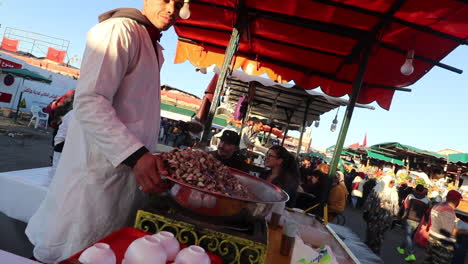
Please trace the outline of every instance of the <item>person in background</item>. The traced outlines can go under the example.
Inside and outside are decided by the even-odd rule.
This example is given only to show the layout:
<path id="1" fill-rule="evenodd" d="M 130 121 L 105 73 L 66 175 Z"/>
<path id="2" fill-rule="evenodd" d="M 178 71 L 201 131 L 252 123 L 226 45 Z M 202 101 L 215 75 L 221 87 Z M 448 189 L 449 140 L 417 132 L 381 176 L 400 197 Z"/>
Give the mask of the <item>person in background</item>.
<path id="1" fill-rule="evenodd" d="M 455 236 L 458 230 L 456 228 L 456 218 L 455 209 L 459 204 L 463 196 L 457 190 L 450 190 L 447 194 L 445 202 L 436 205 L 431 209 L 430 216 L 430 225 L 428 241 L 427 256 L 423 263 L 451 263 L 453 256 L 455 244 L 456 243 Z"/>
<path id="2" fill-rule="evenodd" d="M 398 213 L 398 194 L 395 187 L 395 179 L 391 177 L 384 177 L 374 188 L 364 205 L 364 211 L 363 216 L 367 223 L 366 234 L 366 243 L 375 254 L 379 255 L 385 232 L 390 229 L 391 226 Z"/>
<path id="3" fill-rule="evenodd" d="M 230 130 L 225 130 L 219 139 L 221 140 L 218 145 L 217 150 L 209 152 L 213 156 L 220 161 L 225 165 L 232 168 L 247 172 L 249 171 L 249 165 L 245 162 L 245 158 L 239 153 L 239 146 L 240 138 L 238 134 L 234 131 Z"/>
<path id="4" fill-rule="evenodd" d="M 357 175 L 356 169 L 352 168 L 348 173 L 345 173 L 345 184 L 349 193 L 353 192 L 352 191 L 352 183 Z"/>
<path id="5" fill-rule="evenodd" d="M 456 237 L 456 241 L 455 250 L 453 256 L 452 264 L 462 264 L 466 263 L 464 261 L 466 257 L 468 250 L 468 215 L 464 214 L 465 215 L 461 215 L 459 220 L 457 223 L 455 235 Z"/>
<path id="6" fill-rule="evenodd" d="M 346 206 L 346 202 L 349 194 L 346 187 L 344 183 L 344 175 L 342 172 L 338 171 L 335 177 L 334 181 L 333 186 L 330 191 L 328 199 L 328 221 L 332 221 L 338 214 L 342 214 L 344 211 Z"/>
<path id="7" fill-rule="evenodd" d="M 162 118 L 161 121 L 159 136 L 159 142 L 161 143 L 165 142 L 165 137 L 167 133 L 168 126 L 168 122 L 166 118 Z"/>
<path id="8" fill-rule="evenodd" d="M 311 157 L 309 156 L 303 156 L 301 162 L 300 170 L 301 176 L 301 180 L 302 182 L 306 182 L 307 178 L 308 171 L 312 170 L 311 165 Z"/>
<path id="9" fill-rule="evenodd" d="M 307 171 L 307 179 L 301 186 L 304 192 L 311 194 L 315 197 L 314 198 L 313 200 L 308 203 L 310 204 L 297 208 L 307 208 L 317 203 L 321 203 L 321 196 L 323 191 L 327 186 L 327 181 L 328 177 L 326 174 L 319 170 L 313 170 L 311 171 Z"/>
<path id="10" fill-rule="evenodd" d="M 57 132 L 54 138 L 54 151 L 53 155 L 52 166 L 50 170 L 49 171 L 49 176 L 46 185 L 47 186 L 50 184 L 55 174 L 57 166 L 58 166 L 65 142 L 66 137 L 68 130 L 69 124 L 74 114 L 74 110 L 70 110 L 62 119 L 59 123 Z"/>
<path id="11" fill-rule="evenodd" d="M 54 100 L 50 104 L 43 108 L 43 112 L 49 114 L 48 125 L 55 130 L 58 129 L 58 125 L 62 117 L 73 108 L 73 103 L 75 92 L 75 88 L 67 92 L 63 95 Z M 53 135 L 55 136 L 56 130 Z"/>
<path id="12" fill-rule="evenodd" d="M 406 233 L 406 238 L 397 249 L 398 253 L 402 254 L 408 253 L 408 255 L 405 259 L 405 261 L 416 261 L 416 257 L 414 253 L 413 238 L 414 233 L 417 228 L 423 217 L 423 216 L 430 206 L 430 200 L 426 196 L 424 192 L 424 185 L 418 184 L 412 194 L 409 194 L 403 203 L 404 212 L 401 218 L 402 223 Z"/>
<path id="13" fill-rule="evenodd" d="M 255 146 L 256 147 L 261 149 L 265 149 L 258 138 L 259 133 L 263 130 L 263 125 L 264 125 L 262 121 L 258 119 L 254 119 L 253 121 L 253 125 L 251 126 L 247 126 L 242 129 L 241 134 L 240 149 L 244 152 L 248 150 L 253 150 Z"/>
<path id="14" fill-rule="evenodd" d="M 363 172 L 359 172 L 357 176 L 355 178 L 352 183 L 352 187 L 351 198 L 352 204 L 354 208 L 357 208 L 358 202 L 362 197 L 362 192 L 361 183 L 364 179 L 365 178 L 365 174 Z"/>
<path id="15" fill-rule="evenodd" d="M 131 223 L 133 216 L 144 197 L 144 193 L 154 193 L 166 191 L 169 186 L 159 176 L 168 174 L 160 157 L 151 153 L 155 150 L 159 134 L 160 116 L 160 72 L 163 61 L 162 47 L 158 43 L 162 31 L 169 29 L 179 17 L 179 12 L 184 4 L 184 0 L 143 0 L 143 7 L 141 11 L 136 9 L 118 9 L 107 12 L 99 17 L 100 23 L 88 31 L 86 47 L 81 66 L 81 74 L 77 84 L 74 102 L 74 116 L 71 121 L 60 162 L 46 196 L 37 211 L 31 218 L 26 229 L 26 234 L 34 246 L 34 257 L 44 263 L 57 263 L 67 258 L 111 233 Z"/>
<path id="16" fill-rule="evenodd" d="M 270 168 L 271 170 L 264 172 L 260 177 L 277 186 L 283 189 L 288 194 L 290 199 L 285 205 L 290 207 L 294 206 L 297 190 L 300 183 L 300 174 L 298 166 L 294 156 L 289 153 L 284 147 L 280 146 L 272 146 L 268 151 L 265 160 L 265 167 Z"/>
<path id="17" fill-rule="evenodd" d="M 364 204 L 364 203 L 372 192 L 377 183 L 375 178 L 371 178 L 368 176 L 366 176 L 367 180 L 363 183 L 362 188 L 362 196 L 361 200 L 358 204 L 358 207 L 362 207 Z"/>

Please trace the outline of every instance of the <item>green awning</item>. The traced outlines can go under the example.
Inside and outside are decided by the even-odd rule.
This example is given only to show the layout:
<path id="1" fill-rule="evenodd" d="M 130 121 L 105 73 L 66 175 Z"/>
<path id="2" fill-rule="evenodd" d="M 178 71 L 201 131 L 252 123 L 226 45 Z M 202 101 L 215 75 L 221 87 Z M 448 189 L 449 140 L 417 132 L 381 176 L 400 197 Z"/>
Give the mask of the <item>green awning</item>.
<path id="1" fill-rule="evenodd" d="M 161 110 L 163 110 L 191 117 L 195 115 L 197 113 L 193 110 L 192 110 L 172 105 L 164 103 L 161 103 Z M 213 120 L 213 124 L 223 127 L 227 127 L 227 117 L 223 115 L 216 115 Z"/>
<path id="2" fill-rule="evenodd" d="M 372 158 L 377 159 L 395 164 L 403 166 L 405 166 L 405 163 L 401 160 L 391 157 L 387 156 L 383 154 L 368 150 L 366 150 L 368 157 Z"/>
<path id="3" fill-rule="evenodd" d="M 468 165 L 468 153 L 462 153 L 458 154 L 449 154 L 448 157 L 448 162 L 451 163 L 467 163 Z"/>
<path id="4" fill-rule="evenodd" d="M 385 151 L 385 149 L 398 149 L 411 153 L 430 156 L 440 159 L 445 159 L 446 157 L 435 152 L 430 151 L 417 148 L 412 146 L 401 144 L 397 142 L 390 142 L 386 143 L 383 143 L 371 146 L 372 149 Z"/>
<path id="5" fill-rule="evenodd" d="M 308 153 L 303 153 L 299 154 L 302 156 L 306 156 L 318 158 L 323 160 L 324 158 L 325 160 L 325 155 L 322 154 L 318 152 L 317 152 L 312 151 Z"/>
<path id="6" fill-rule="evenodd" d="M 47 83 L 51 83 L 51 80 L 35 72 L 31 71 L 27 69 L 6 68 L 5 68 L 1 68 L 0 72 L 10 74 L 23 78 L 36 81 Z"/>

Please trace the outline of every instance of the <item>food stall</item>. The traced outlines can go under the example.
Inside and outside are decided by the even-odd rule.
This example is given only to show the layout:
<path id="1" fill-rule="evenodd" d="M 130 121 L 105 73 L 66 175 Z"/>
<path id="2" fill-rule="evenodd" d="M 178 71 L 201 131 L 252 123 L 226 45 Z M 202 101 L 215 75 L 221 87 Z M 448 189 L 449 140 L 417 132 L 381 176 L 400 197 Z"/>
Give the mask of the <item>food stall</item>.
<path id="1" fill-rule="evenodd" d="M 273 80 L 280 82 L 294 80 L 299 87 L 313 88 L 320 87 L 327 94 L 333 96 L 350 95 L 350 101 L 336 146 L 331 168 L 332 175 L 336 168 L 356 103 L 366 103 L 376 102 L 383 108 L 389 110 L 395 91 L 411 91 L 406 87 L 420 79 L 434 66 L 460 73 L 460 70 L 439 61 L 459 45 L 468 43 L 468 9 L 465 2 L 452 0 L 444 1 L 426 1 L 420 0 L 365 2 L 352 0 L 345 3 L 331 0 L 319 1 L 298 0 L 294 1 L 248 1 L 190 0 L 192 18 L 178 23 L 175 28 L 179 38 L 176 62 L 189 61 L 197 67 L 206 67 L 213 64 L 222 65 L 209 113 L 204 126 L 209 130 L 229 71 L 242 67 L 246 73 L 255 75 L 266 74 Z M 203 230 L 215 220 L 214 215 L 196 224 L 196 219 L 184 212 L 177 216 L 164 214 L 178 214 L 168 206 L 168 212 L 145 210 L 148 214 L 140 211 L 136 226 L 150 232 L 154 222 L 154 230 L 172 227 L 184 231 L 176 234 L 180 241 L 189 243 L 190 235 L 195 243 L 206 242 L 205 249 L 214 251 L 221 256 L 231 256 L 227 263 L 266 263 L 287 263 L 291 259 L 278 256 L 279 233 L 267 227 L 265 221 L 258 220 L 263 239 L 251 240 L 242 235 L 228 236 L 234 231 L 222 232 L 217 229 L 215 238 L 205 234 L 199 235 L 195 230 Z M 332 236 L 324 236 L 320 241 L 332 244 L 336 240 L 346 254 L 342 258 L 354 263 L 359 262 L 346 248 L 339 237 L 334 235 L 327 226 L 320 224 L 319 228 L 325 227 Z M 213 199 L 201 199 L 195 195 L 184 200 L 201 205 L 212 205 Z M 249 247 L 234 246 L 233 241 L 245 242 Z M 253 252 L 249 255 L 242 259 L 241 253 Z M 255 207 L 262 213 L 266 206 L 258 208 L 258 202 Z M 179 222 L 175 217 L 190 218 Z M 307 216 L 305 222 L 312 221 L 313 217 Z M 256 225 L 257 220 L 252 220 L 247 223 Z M 204 131 L 203 140 L 209 134 Z M 206 194 L 206 189 L 199 190 Z M 144 216 L 152 219 L 146 221 Z"/>

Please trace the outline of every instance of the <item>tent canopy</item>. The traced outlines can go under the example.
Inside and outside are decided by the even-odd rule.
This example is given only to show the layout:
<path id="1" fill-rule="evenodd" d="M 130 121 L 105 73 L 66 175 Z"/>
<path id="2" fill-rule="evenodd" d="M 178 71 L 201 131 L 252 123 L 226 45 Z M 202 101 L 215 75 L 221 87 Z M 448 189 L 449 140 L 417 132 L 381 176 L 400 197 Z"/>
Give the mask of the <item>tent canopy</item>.
<path id="1" fill-rule="evenodd" d="M 451 163 L 457 163 L 468 164 L 468 153 L 461 153 L 457 154 L 449 154 L 448 157 L 448 162 Z"/>
<path id="2" fill-rule="evenodd" d="M 367 150 L 367 153 L 368 157 L 384 161 L 402 166 L 405 166 L 405 163 L 401 160 L 394 157 L 391 157 L 382 153 L 374 152 L 376 151 Z"/>
<path id="3" fill-rule="evenodd" d="M 299 129 L 302 125 L 308 101 L 309 105 L 306 118 L 306 122 L 310 124 L 316 120 L 320 120 L 320 116 L 325 113 L 341 106 L 345 106 L 350 102 L 345 99 L 332 97 L 316 91 L 307 91 L 295 85 L 285 84 L 281 85 L 265 78 L 259 77 L 253 77 L 236 69 L 228 78 L 226 84 L 227 90 L 223 105 L 231 109 L 234 109 L 241 96 L 253 95 L 253 97 L 249 98 L 251 107 L 250 114 L 259 117 L 267 119 L 273 122 L 282 124 L 284 126 L 289 125 L 291 129 Z M 374 109 L 374 107 L 360 104 L 355 105 L 361 108 Z M 249 93 L 249 83 L 255 82 L 254 90 Z M 213 71 L 217 72 L 216 67 Z"/>
<path id="4" fill-rule="evenodd" d="M 175 27 L 179 40 L 175 61 L 179 63 L 189 60 L 194 66 L 205 67 L 213 64 L 222 65 L 225 51 L 231 36 L 234 26 L 241 31 L 240 45 L 233 66 L 234 70 L 241 67 L 246 73 L 256 75 L 267 74 L 271 79 L 281 83 L 293 80 L 300 87 L 311 89 L 319 87 L 328 95 L 339 97 L 352 93 L 352 85 L 358 70 L 358 62 L 362 52 L 369 44 L 373 47 L 362 87 L 356 102 L 366 104 L 376 101 L 383 109 L 389 109 L 395 91 L 414 83 L 431 70 L 434 65 L 460 73 L 456 68 L 439 62 L 460 44 L 467 44 L 468 34 L 468 6 L 466 1 L 456 0 L 388 0 L 374 1 L 352 0 L 343 1 L 333 0 L 273 0 L 269 1 L 253 0 L 190 0 L 191 14 L 190 20 L 179 20 Z M 408 76 L 402 74 L 399 69 L 405 61 L 409 50 L 414 50 L 414 72 Z"/>
<path id="5" fill-rule="evenodd" d="M 31 80 L 47 83 L 51 83 L 51 80 L 35 72 L 31 71 L 27 69 L 7 68 L 3 68 L 5 69 L 0 69 L 0 72 L 5 73 L 11 74 L 19 77 Z"/>
<path id="6" fill-rule="evenodd" d="M 438 153 L 421 149 L 412 146 L 401 144 L 397 142 L 390 142 L 386 143 L 383 143 L 371 146 L 371 149 L 390 153 L 407 153 L 420 156 L 439 159 L 446 159 L 446 156 L 438 154 Z"/>

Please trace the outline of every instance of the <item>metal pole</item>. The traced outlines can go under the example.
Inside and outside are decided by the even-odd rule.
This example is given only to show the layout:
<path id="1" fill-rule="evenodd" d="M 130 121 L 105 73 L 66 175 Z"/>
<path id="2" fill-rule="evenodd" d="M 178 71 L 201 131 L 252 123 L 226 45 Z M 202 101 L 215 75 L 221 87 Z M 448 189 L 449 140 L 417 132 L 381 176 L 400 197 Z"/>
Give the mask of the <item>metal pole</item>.
<path id="1" fill-rule="evenodd" d="M 311 99 L 309 97 L 306 102 L 306 106 L 304 114 L 304 116 L 301 128 L 301 132 L 298 144 L 298 147 L 296 153 L 296 158 L 298 158 L 301 150 L 303 137 L 305 126 L 306 128 L 307 117 Z"/>
<path id="2" fill-rule="evenodd" d="M 324 212 L 325 222 L 327 224 L 327 207 L 328 195 L 331 188 L 338 164 L 343 147 L 346 136 L 359 93 L 361 87 L 364 79 L 365 73 L 367 67 L 368 61 L 372 48 L 372 43 L 371 41 L 363 51 L 361 59 L 355 81 L 353 83 L 353 88 L 349 104 L 346 109 L 345 115 L 337 141 L 332 159 L 329 170 L 327 190 L 324 191 L 321 198 L 322 202 L 321 204 Z"/>
<path id="3" fill-rule="evenodd" d="M 19 98 L 16 109 L 16 112 L 14 120 L 15 124 L 17 121 L 18 115 L 21 102 L 22 98 L 23 92 L 21 92 Z"/>
<path id="4" fill-rule="evenodd" d="M 370 53 L 372 49 L 372 43 L 365 48 L 363 52 L 356 77 L 356 79 L 353 84 L 353 89 L 349 103 L 347 107 L 341 129 L 335 147 L 335 151 L 330 165 L 329 176 L 331 178 L 335 176 L 336 171 L 341 152 L 343 148 L 344 143 L 350 123 L 360 90 L 364 79 L 365 73 L 367 66 Z"/>
<path id="5" fill-rule="evenodd" d="M 235 27 L 232 32 L 230 41 L 228 46 L 226 50 L 224 61 L 222 67 L 218 80 L 210 109 L 205 122 L 204 127 L 203 136 L 202 134 L 201 142 L 207 143 L 210 129 L 211 129 L 212 121 L 215 115 L 216 110 L 219 105 L 221 91 L 222 91 L 232 60 L 238 48 L 241 34 L 239 27 Z"/>
<path id="6" fill-rule="evenodd" d="M 289 127 L 290 123 L 288 122 L 284 135 L 283 140 L 282 138 L 281 146 L 283 146 L 286 138 L 287 136 L 288 130 L 289 132 Z"/>

